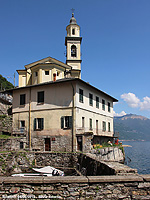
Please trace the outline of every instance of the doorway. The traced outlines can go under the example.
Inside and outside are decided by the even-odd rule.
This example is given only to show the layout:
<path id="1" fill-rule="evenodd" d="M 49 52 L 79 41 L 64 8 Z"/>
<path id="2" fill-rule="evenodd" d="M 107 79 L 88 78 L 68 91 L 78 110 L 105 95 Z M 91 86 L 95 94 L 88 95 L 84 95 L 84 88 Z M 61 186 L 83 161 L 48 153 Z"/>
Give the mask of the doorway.
<path id="1" fill-rule="evenodd" d="M 77 149 L 78 151 L 82 151 L 82 144 L 83 146 L 82 142 L 83 144 L 82 137 L 83 136 L 77 136 Z"/>
<path id="2" fill-rule="evenodd" d="M 50 138 L 45 138 L 45 151 L 51 151 L 51 143 Z"/>

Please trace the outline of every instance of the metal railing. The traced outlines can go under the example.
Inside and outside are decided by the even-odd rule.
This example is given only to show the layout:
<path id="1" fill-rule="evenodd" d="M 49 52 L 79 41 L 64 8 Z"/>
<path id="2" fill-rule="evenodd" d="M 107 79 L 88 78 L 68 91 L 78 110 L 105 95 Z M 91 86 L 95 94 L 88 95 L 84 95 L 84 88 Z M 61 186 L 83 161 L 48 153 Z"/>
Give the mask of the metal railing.
<path id="1" fill-rule="evenodd" d="M 99 136 L 108 136 L 113 137 L 114 133 L 113 131 L 106 131 L 108 130 L 105 131 L 101 129 L 91 128 L 87 127 L 81 128 L 83 127 L 77 127 L 76 129 L 76 133 L 79 134 L 90 133 L 90 132 L 94 134 L 92 135 Z"/>
<path id="2" fill-rule="evenodd" d="M 15 136 L 26 136 L 27 135 L 27 131 L 25 127 L 21 127 L 23 128 L 13 128 L 12 135 Z"/>

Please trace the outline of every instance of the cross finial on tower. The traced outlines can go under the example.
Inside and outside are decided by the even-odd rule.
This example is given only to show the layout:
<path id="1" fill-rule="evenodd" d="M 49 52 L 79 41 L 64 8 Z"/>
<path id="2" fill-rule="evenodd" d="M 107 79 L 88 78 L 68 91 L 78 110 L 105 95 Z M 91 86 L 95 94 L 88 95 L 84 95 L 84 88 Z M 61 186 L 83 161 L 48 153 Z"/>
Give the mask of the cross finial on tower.
<path id="1" fill-rule="evenodd" d="M 74 10 L 76 10 L 72 8 L 71 11 L 72 9 L 72 17 L 74 17 Z"/>

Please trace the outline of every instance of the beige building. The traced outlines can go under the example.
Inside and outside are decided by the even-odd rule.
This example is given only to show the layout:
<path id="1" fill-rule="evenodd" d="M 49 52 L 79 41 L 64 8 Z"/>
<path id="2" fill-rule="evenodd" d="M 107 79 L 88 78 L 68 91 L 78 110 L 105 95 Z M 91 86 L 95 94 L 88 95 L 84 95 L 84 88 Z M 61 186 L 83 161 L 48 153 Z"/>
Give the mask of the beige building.
<path id="1" fill-rule="evenodd" d="M 65 41 L 67 56 L 65 64 L 53 58 L 49 57 L 30 64 L 26 65 L 24 70 L 17 70 L 19 75 L 19 87 L 13 90 L 13 126 L 14 134 L 18 134 L 20 129 L 26 139 L 26 140 L 21 141 L 21 147 L 24 148 L 28 147 L 33 150 L 54 151 L 89 151 L 92 147 L 91 143 L 101 143 L 112 139 L 114 135 L 113 126 L 113 102 L 117 101 L 116 99 L 85 82 L 81 79 L 81 48 L 80 48 L 82 39 L 80 36 L 80 28 L 77 24 L 73 14 L 69 24 L 66 29 L 67 31 L 67 35 Z"/>

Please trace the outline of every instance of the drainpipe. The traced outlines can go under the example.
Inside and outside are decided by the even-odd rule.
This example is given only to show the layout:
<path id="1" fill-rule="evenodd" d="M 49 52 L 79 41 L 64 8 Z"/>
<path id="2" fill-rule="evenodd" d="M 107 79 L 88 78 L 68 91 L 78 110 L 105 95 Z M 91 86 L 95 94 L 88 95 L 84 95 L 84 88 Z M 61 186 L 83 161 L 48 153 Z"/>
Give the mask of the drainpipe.
<path id="1" fill-rule="evenodd" d="M 31 150 L 31 88 L 30 86 L 29 95 L 29 150 Z"/>
<path id="2" fill-rule="evenodd" d="M 72 100 L 72 152 L 74 152 L 74 145 L 75 139 L 74 141 L 75 131 L 75 92 L 72 82 L 71 83 L 73 93 Z"/>

